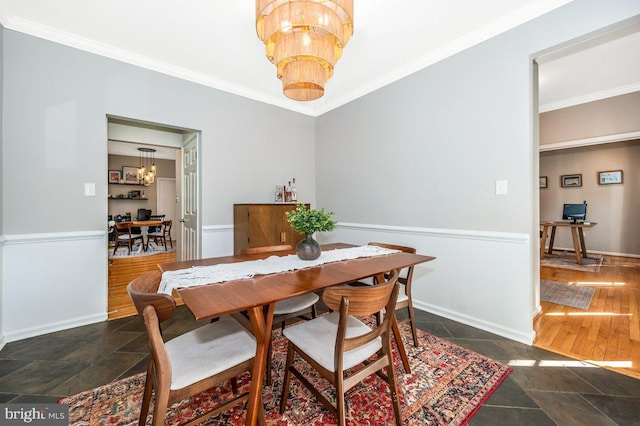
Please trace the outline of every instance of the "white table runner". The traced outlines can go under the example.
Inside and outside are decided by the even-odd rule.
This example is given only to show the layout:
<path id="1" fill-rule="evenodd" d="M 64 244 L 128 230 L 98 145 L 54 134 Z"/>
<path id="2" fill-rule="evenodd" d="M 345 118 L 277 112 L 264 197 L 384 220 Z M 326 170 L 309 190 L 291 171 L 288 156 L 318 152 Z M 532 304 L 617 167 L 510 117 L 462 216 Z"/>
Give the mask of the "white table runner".
<path id="1" fill-rule="evenodd" d="M 170 295 L 174 289 L 202 285 L 252 277 L 256 275 L 262 275 L 296 270 L 344 260 L 391 254 L 400 251 L 367 245 L 363 246 L 323 251 L 318 259 L 309 261 L 299 259 L 295 254 L 281 257 L 277 256 L 272 256 L 265 259 L 208 266 L 197 266 L 190 268 L 172 271 L 167 271 L 163 273 L 158 292 Z"/>

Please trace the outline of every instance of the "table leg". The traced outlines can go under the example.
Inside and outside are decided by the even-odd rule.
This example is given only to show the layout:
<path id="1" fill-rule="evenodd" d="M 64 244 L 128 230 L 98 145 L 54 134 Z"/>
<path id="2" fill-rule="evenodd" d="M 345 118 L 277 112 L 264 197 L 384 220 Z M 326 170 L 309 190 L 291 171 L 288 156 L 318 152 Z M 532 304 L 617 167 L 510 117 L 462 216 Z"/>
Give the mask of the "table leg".
<path id="1" fill-rule="evenodd" d="M 410 366 L 402 338 L 400 332 L 396 316 L 393 314 L 392 325 L 392 329 L 401 358 L 403 363 L 404 369 L 406 374 L 410 374 L 411 370 Z"/>
<path id="2" fill-rule="evenodd" d="M 547 252 L 548 254 L 552 254 L 555 237 L 556 230 L 556 226 L 551 225 L 551 234 L 549 242 L 549 248 Z"/>
<path id="3" fill-rule="evenodd" d="M 548 225 L 543 225 L 543 227 L 540 245 L 540 258 L 541 260 L 544 256 L 546 245 L 547 236 L 548 230 Z"/>
<path id="4" fill-rule="evenodd" d="M 579 238 L 582 254 L 583 259 L 588 258 L 586 246 L 584 239 L 584 235 L 582 227 L 579 227 L 578 230 Z"/>
<path id="5" fill-rule="evenodd" d="M 571 229 L 572 236 L 574 248 L 575 253 L 577 262 L 578 264 L 582 265 L 582 260 L 581 249 L 579 243 L 578 232 L 576 228 L 572 226 Z"/>
<path id="6" fill-rule="evenodd" d="M 256 338 L 256 354 L 252 374 L 252 378 L 248 400 L 247 415 L 245 424 L 252 426 L 258 424 L 264 424 L 265 418 L 257 418 L 265 416 L 261 398 L 262 394 L 262 384 L 265 373 L 268 347 L 270 343 L 274 309 L 273 303 L 264 307 L 255 307 L 248 310 L 253 332 Z"/>

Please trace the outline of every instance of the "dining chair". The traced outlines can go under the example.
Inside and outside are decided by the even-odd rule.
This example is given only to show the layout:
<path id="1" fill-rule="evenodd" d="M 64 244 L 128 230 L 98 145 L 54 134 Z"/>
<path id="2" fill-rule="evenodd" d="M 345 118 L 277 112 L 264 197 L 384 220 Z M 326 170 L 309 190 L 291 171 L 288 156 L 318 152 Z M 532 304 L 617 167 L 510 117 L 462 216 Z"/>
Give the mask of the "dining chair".
<path id="1" fill-rule="evenodd" d="M 176 302 L 172 296 L 156 292 L 161 280 L 161 271 L 151 271 L 143 274 L 128 284 L 127 289 L 139 315 L 143 317 L 151 349 L 139 421 L 139 425 L 145 425 L 152 397 L 155 390 L 155 398 L 152 425 L 164 425 L 167 407 L 175 403 L 231 380 L 234 397 L 215 409 L 201 415 L 189 424 L 195 424 L 228 409 L 236 404 L 247 400 L 248 391 L 238 395 L 234 380 L 240 374 L 252 371 L 256 349 L 255 337 L 233 318 L 225 317 L 164 342 L 161 331 L 160 323 L 170 318 L 176 310 Z M 264 409 L 260 410 L 260 418 L 264 420 Z"/>
<path id="2" fill-rule="evenodd" d="M 345 393 L 371 374 L 378 373 L 389 385 L 396 424 L 401 426 L 402 422 L 391 349 L 391 323 L 398 293 L 398 271 L 391 271 L 386 282 L 373 286 L 344 286 L 330 287 L 324 290 L 323 301 L 332 312 L 308 321 L 285 328 L 282 333 L 289 341 L 287 352 L 284 381 L 280 404 L 280 414 L 285 412 L 292 374 L 304 385 L 311 390 L 314 395 L 325 407 L 336 415 L 339 425 L 345 425 Z M 334 386 L 336 405 L 332 404 L 293 364 L 296 353 L 323 377 Z M 392 315 L 386 315 L 380 323 L 369 326 L 356 317 L 371 315 L 386 308 Z M 381 370 L 386 370 L 386 375 L 380 374 Z M 370 359 L 376 354 L 376 358 Z"/>
<path id="3" fill-rule="evenodd" d="M 165 216 L 164 214 L 162 215 L 150 215 L 149 220 L 154 221 L 164 221 Z M 156 232 L 160 232 L 161 228 L 161 226 L 149 226 L 147 232 L 150 233 Z"/>
<path id="4" fill-rule="evenodd" d="M 316 304 L 320 297 L 314 293 L 307 293 L 302 295 L 297 296 L 276 302 L 274 308 L 273 327 L 280 325 L 281 329 L 284 329 L 287 320 L 298 317 L 307 320 L 305 316 L 310 314 L 312 319 L 317 317 Z M 268 246 L 241 249 L 240 254 L 270 253 L 275 252 L 289 250 L 293 250 L 292 245 L 279 245 L 275 246 Z M 268 385 L 272 385 L 272 374 L 271 370 L 272 352 L 272 347 L 270 343 L 267 354 L 267 359 L 266 380 Z"/>
<path id="5" fill-rule="evenodd" d="M 133 233 L 131 225 L 129 222 L 114 222 L 115 232 L 115 242 L 114 246 L 113 255 L 115 255 L 118 247 L 125 244 L 128 248 L 128 254 L 131 254 L 131 250 L 135 242 L 139 240 L 142 245 L 143 249 L 146 250 L 143 235 L 138 233 Z"/>
<path id="6" fill-rule="evenodd" d="M 172 220 L 164 221 L 160 227 L 159 231 L 149 232 L 147 235 L 149 241 L 153 239 L 156 244 L 158 244 L 160 240 L 164 246 L 164 250 L 167 251 L 167 241 L 173 249 L 173 244 L 171 234 Z"/>
<path id="7" fill-rule="evenodd" d="M 412 279 L 414 270 L 413 266 L 403 269 L 399 271 L 398 281 L 400 288 L 395 310 L 406 309 L 409 317 L 397 322 L 400 323 L 409 323 L 411 330 L 413 342 L 415 347 L 419 347 L 419 342 L 415 317 L 412 298 Z M 368 245 L 391 249 L 413 254 L 416 254 L 416 249 L 411 247 L 377 242 L 370 242 Z M 371 285 L 371 283 L 366 283 L 358 282 L 357 285 L 362 285 L 364 284 Z M 376 316 L 377 320 L 380 321 L 380 312 Z M 373 281 L 375 283 L 375 277 Z"/>

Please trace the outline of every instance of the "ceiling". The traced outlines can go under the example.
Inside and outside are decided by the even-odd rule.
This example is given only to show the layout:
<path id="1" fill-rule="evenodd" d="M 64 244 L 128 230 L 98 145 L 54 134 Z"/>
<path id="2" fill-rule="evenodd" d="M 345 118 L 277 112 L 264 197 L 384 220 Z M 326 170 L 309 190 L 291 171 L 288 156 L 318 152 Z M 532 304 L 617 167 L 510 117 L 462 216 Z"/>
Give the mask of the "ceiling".
<path id="1" fill-rule="evenodd" d="M 275 66 L 268 61 L 264 53 L 264 46 L 255 34 L 255 0 L 189 0 L 111 0 L 107 2 L 95 0 L 0 0 L 0 22 L 7 28 L 136 65 L 313 116 L 317 116 L 507 30 L 570 2 L 572 0 L 471 0 L 445 1 L 405 0 L 398 2 L 383 0 L 355 0 L 354 34 L 325 89 L 325 95 L 316 101 L 300 102 L 288 99 L 282 93 L 281 81 L 275 77 Z M 599 38 L 540 58 L 540 104 L 543 111 L 633 91 L 640 90 L 640 32 L 637 24 L 635 29 L 624 34 Z"/>
<path id="2" fill-rule="evenodd" d="M 282 93 L 281 81 L 276 78 L 275 66 L 267 60 L 262 42 L 257 38 L 255 28 L 255 2 L 251 0 L 189 0 L 111 0 L 107 2 L 95 0 L 0 0 L 0 22 L 7 28 L 123 61 L 313 116 L 319 115 L 469 47 L 565 4 L 571 0 L 471 0 L 445 1 L 405 0 L 398 2 L 383 0 L 355 0 L 354 34 L 325 89 L 325 95 L 316 101 L 302 102 L 289 100 Z"/>

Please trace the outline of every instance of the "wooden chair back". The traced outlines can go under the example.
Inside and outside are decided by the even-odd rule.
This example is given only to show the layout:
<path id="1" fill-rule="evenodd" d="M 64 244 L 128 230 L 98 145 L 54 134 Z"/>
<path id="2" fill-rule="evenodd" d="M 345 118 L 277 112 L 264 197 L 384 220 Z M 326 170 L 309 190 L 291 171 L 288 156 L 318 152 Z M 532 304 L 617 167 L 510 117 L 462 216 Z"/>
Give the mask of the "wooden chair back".
<path id="1" fill-rule="evenodd" d="M 276 245 L 272 246 L 266 246 L 241 249 L 240 254 L 254 254 L 274 252 L 281 251 L 292 250 L 294 246 L 288 245 Z"/>
<path id="2" fill-rule="evenodd" d="M 340 318 L 338 328 L 336 354 L 345 352 L 369 342 L 384 334 L 388 337 L 391 329 L 391 321 L 393 317 L 399 288 L 397 284 L 398 276 L 398 270 L 389 271 L 387 281 L 374 286 L 343 286 L 326 288 L 323 294 L 323 301 L 331 310 L 340 312 Z M 378 313 L 384 309 L 390 314 L 385 315 L 383 320 L 369 333 L 353 338 L 346 338 L 348 316 L 366 316 Z"/>
<path id="3" fill-rule="evenodd" d="M 170 234 L 172 226 L 172 220 L 166 220 L 168 221 L 163 221 L 162 225 L 163 227 L 163 232 L 165 236 L 170 236 Z"/>
<path id="4" fill-rule="evenodd" d="M 413 266 L 412 266 L 399 271 L 398 281 L 406 286 L 405 290 L 407 294 L 410 294 L 410 289 L 414 268 Z M 376 246 L 389 249 L 398 250 L 407 253 L 416 254 L 416 249 L 412 247 L 391 244 L 376 242 L 370 242 L 369 245 Z"/>
<path id="5" fill-rule="evenodd" d="M 131 234 L 131 224 L 128 222 L 116 222 L 114 223 L 116 234 L 116 238 L 121 235 L 126 235 L 130 236 Z"/>
<path id="6" fill-rule="evenodd" d="M 160 322 L 164 321 L 172 316 L 176 309 L 176 303 L 172 296 L 156 292 L 159 287 L 162 275 L 160 271 L 150 271 L 144 273 L 129 283 L 127 287 L 128 293 L 134 304 L 139 315 L 142 317 L 145 308 L 151 304 L 154 308 Z"/>

